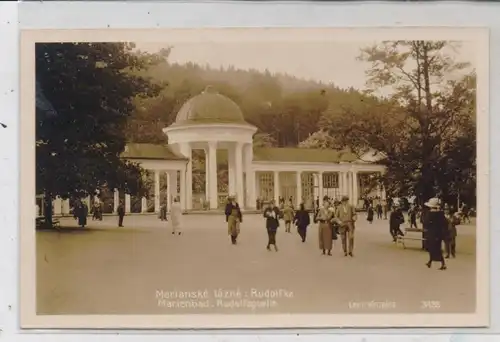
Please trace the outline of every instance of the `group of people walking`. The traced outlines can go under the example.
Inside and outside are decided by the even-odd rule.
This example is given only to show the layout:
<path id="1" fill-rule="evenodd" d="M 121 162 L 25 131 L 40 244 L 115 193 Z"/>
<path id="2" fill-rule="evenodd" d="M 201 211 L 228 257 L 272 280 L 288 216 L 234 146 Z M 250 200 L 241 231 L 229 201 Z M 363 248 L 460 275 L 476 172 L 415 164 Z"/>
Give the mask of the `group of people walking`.
<path id="1" fill-rule="evenodd" d="M 355 207 L 348 203 L 349 197 L 343 196 L 341 201 L 331 201 L 325 198 L 323 204 L 314 213 L 313 223 L 318 223 L 318 237 L 319 247 L 323 255 L 332 255 L 333 243 L 340 234 L 342 242 L 342 248 L 345 256 L 353 256 L 355 223 L 357 218 Z M 263 215 L 268 237 L 268 241 L 266 247 L 270 251 L 272 246 L 276 252 L 278 249 L 276 235 L 282 219 L 284 222 L 285 232 L 291 233 L 292 223 L 297 227 L 297 231 L 302 241 L 306 241 L 308 227 L 311 223 L 310 213 L 305 209 L 305 205 L 301 203 L 298 210 L 295 209 L 291 201 L 279 208 L 274 201 L 269 201 L 263 210 Z M 237 239 L 240 232 L 240 225 L 242 221 L 242 215 L 241 210 L 233 195 L 228 200 L 225 210 L 226 221 L 228 225 L 228 234 L 231 238 L 232 244 L 237 244 Z"/>
<path id="2" fill-rule="evenodd" d="M 433 262 L 441 262 L 440 270 L 447 270 L 445 259 L 456 256 L 456 241 L 457 231 L 456 227 L 465 217 L 462 210 L 455 212 L 446 204 L 443 208 L 439 199 L 432 198 L 424 204 L 422 209 L 416 205 L 411 206 L 408 212 L 411 228 L 418 228 L 417 221 L 418 216 L 423 226 L 424 246 L 429 255 L 429 260 L 425 265 L 430 268 Z M 343 196 L 341 201 L 332 201 L 327 198 L 324 199 L 323 204 L 314 211 L 313 222 L 318 224 L 318 236 L 319 248 L 323 255 L 332 255 L 332 250 L 340 234 L 344 256 L 353 256 L 355 225 L 357 218 L 356 208 L 350 204 L 348 196 Z M 291 201 L 278 207 L 274 201 L 269 201 L 262 210 L 268 237 L 266 249 L 278 251 L 276 236 L 281 220 L 284 222 L 285 232 L 290 233 L 292 224 L 296 226 L 302 242 L 306 242 L 307 229 L 311 222 L 310 214 L 302 203 L 297 211 Z M 225 214 L 228 225 L 228 233 L 231 237 L 231 242 L 237 245 L 237 239 L 240 232 L 240 225 L 242 221 L 242 214 L 239 206 L 234 197 L 230 197 L 226 206 Z M 402 207 L 397 203 L 392 203 L 389 218 L 389 228 L 392 239 L 395 243 L 399 236 L 405 236 L 400 227 L 405 221 Z M 371 224 L 374 214 L 373 205 L 369 203 L 367 213 L 367 219 Z M 446 256 L 443 255 L 442 246 L 444 241 Z M 383 209 L 378 218 L 382 219 L 384 213 Z"/>

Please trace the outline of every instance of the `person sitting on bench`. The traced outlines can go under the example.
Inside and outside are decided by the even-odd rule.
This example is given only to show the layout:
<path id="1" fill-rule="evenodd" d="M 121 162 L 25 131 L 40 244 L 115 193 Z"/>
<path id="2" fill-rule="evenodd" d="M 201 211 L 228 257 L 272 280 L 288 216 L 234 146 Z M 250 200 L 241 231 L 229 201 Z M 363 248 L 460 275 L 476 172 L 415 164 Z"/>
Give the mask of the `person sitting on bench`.
<path id="1" fill-rule="evenodd" d="M 393 209 L 393 210 L 390 215 L 389 221 L 390 229 L 390 233 L 393 239 L 393 242 L 396 242 L 398 236 L 404 236 L 404 233 L 400 230 L 400 225 L 404 223 L 404 217 L 399 205 L 394 204 Z"/>

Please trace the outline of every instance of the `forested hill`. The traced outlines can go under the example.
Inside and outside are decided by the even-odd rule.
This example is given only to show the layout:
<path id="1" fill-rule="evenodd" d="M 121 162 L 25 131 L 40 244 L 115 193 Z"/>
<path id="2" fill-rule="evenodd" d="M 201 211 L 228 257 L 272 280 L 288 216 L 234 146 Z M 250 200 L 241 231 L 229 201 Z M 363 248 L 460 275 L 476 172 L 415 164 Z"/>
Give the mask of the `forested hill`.
<path id="1" fill-rule="evenodd" d="M 161 79 L 168 79 L 172 77 L 176 77 L 180 78 L 185 77 L 197 78 L 210 83 L 227 83 L 239 90 L 243 91 L 251 84 L 257 80 L 274 80 L 281 88 L 283 93 L 287 94 L 299 91 L 306 91 L 314 89 L 319 89 L 333 86 L 312 80 L 307 80 L 295 77 L 296 76 L 280 73 L 272 73 L 269 71 L 260 71 L 255 69 L 245 70 L 232 67 L 214 69 L 207 65 L 203 66 L 191 63 L 181 64 L 176 63 L 172 64 L 163 63 L 150 69 L 150 74 Z"/>
<path id="2" fill-rule="evenodd" d="M 241 70 L 233 67 L 216 69 L 191 63 L 183 64 L 171 64 L 165 61 L 148 69 L 146 75 L 166 84 L 159 97 L 138 101 L 137 109 L 129 123 L 128 140 L 136 142 L 163 143 L 166 139 L 161 129 L 175 120 L 176 114 L 184 102 L 203 91 L 207 85 L 212 85 L 218 92 L 227 96 L 236 102 L 241 108 L 247 121 L 258 127 L 260 140 L 258 143 L 269 146 L 296 146 L 310 135 L 320 129 L 324 115 L 329 109 L 355 102 L 360 103 L 365 96 L 353 89 L 345 90 L 329 85 L 284 74 L 273 74 L 268 71 L 248 70 Z"/>

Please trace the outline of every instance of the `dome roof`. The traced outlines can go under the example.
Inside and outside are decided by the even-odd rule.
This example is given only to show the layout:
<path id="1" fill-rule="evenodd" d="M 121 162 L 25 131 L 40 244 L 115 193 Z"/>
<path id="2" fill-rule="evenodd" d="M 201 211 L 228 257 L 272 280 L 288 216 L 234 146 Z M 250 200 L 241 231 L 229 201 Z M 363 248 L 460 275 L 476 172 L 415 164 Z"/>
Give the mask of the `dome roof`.
<path id="1" fill-rule="evenodd" d="M 216 92 L 213 88 L 209 86 L 202 93 L 191 98 L 181 107 L 176 117 L 175 124 L 212 123 L 245 123 L 244 117 L 242 111 L 236 103 L 227 97 Z"/>

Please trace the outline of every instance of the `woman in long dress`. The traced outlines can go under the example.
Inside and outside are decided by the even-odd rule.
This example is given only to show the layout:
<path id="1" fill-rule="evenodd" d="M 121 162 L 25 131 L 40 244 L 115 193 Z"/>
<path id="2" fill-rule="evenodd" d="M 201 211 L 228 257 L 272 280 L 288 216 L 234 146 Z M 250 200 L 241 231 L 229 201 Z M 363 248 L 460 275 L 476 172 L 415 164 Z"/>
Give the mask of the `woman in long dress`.
<path id="1" fill-rule="evenodd" d="M 367 211 L 367 221 L 371 224 L 372 224 L 374 217 L 374 210 L 372 205 L 370 204 L 368 204 Z"/>
<path id="2" fill-rule="evenodd" d="M 78 202 L 76 207 L 75 210 L 75 218 L 78 218 L 78 225 L 84 229 L 87 224 L 88 208 L 86 204 L 82 202 Z"/>
<path id="3" fill-rule="evenodd" d="M 290 202 L 284 207 L 283 212 L 283 219 L 285 223 L 285 232 L 291 233 L 291 224 L 293 220 L 294 216 L 294 211 L 293 206 L 291 202 Z"/>
<path id="4" fill-rule="evenodd" d="M 332 256 L 331 252 L 333 245 L 333 241 L 332 230 L 330 221 L 332 217 L 332 211 L 329 210 L 327 201 L 325 201 L 323 205 L 319 210 L 316 215 L 315 220 L 318 224 L 319 249 L 322 250 L 322 254 L 325 255 L 328 250 L 328 255 Z"/>
<path id="5" fill-rule="evenodd" d="M 174 235 L 176 234 L 181 235 L 182 212 L 182 210 L 179 199 L 180 198 L 176 197 L 173 202 L 170 209 L 170 215 L 172 227 L 172 234 Z"/>
<path id="6" fill-rule="evenodd" d="M 427 244 L 426 245 L 429 255 L 429 260 L 426 265 L 429 268 L 431 268 L 432 262 L 436 261 L 441 263 L 440 270 L 446 270 L 446 266 L 442 251 L 442 245 L 443 241 L 446 237 L 448 229 L 448 222 L 443 211 L 441 210 L 439 200 L 438 198 L 432 198 L 424 205 L 430 209 L 425 218 L 424 226 L 427 232 L 426 237 Z"/>
<path id="7" fill-rule="evenodd" d="M 240 229 L 240 225 L 242 221 L 242 214 L 239 205 L 236 201 L 234 197 L 230 197 L 227 204 L 225 209 L 226 221 L 228 225 L 228 233 L 231 237 L 231 241 L 233 245 L 237 244 L 237 238 L 239 234 Z"/>
<path id="8" fill-rule="evenodd" d="M 263 215 L 266 220 L 266 227 L 268 238 L 267 250 L 270 250 L 270 246 L 273 245 L 276 252 L 278 251 L 276 240 L 276 234 L 279 226 L 279 222 L 280 212 L 279 208 L 276 206 L 274 201 L 270 201 L 264 211 Z"/>
<path id="9" fill-rule="evenodd" d="M 302 202 L 299 209 L 296 213 L 294 219 L 294 221 L 297 227 L 298 232 L 302 240 L 302 242 L 305 242 L 307 233 L 307 227 L 309 226 L 310 222 L 310 218 L 309 213 L 305 210 L 305 206 Z"/>

